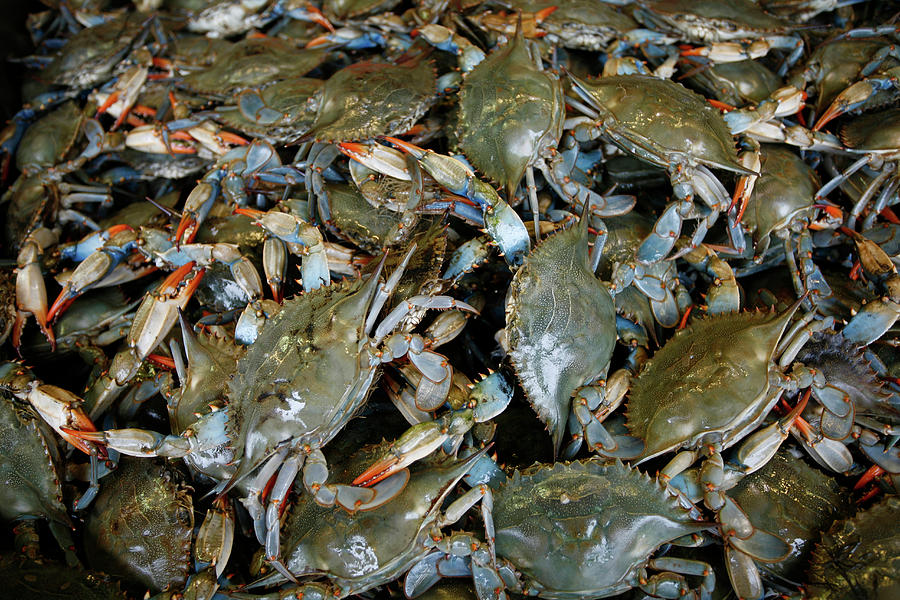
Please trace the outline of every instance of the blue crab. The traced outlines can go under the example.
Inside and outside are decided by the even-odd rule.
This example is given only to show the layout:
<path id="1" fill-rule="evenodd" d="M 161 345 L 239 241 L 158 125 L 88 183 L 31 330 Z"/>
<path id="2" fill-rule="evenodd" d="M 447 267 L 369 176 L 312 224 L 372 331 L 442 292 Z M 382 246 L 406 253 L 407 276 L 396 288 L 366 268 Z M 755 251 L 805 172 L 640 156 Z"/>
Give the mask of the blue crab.
<path id="1" fill-rule="evenodd" d="M 443 572 L 458 576 L 472 573 L 478 597 L 482 600 L 505 598 L 505 588 L 530 596 L 559 599 L 602 598 L 637 588 L 652 596 L 708 598 L 716 584 L 711 567 L 701 561 L 652 556 L 663 544 L 691 544 L 691 538 L 710 525 L 696 518 L 657 482 L 618 461 L 604 465 L 590 461 L 546 465 L 538 464 L 514 475 L 492 493 L 493 510 L 488 514 L 495 532 L 497 567 L 490 563 L 490 554 L 482 548 L 457 554 L 434 552 L 409 572 L 404 589 L 413 598 L 433 584 Z M 700 588 L 692 589 L 684 575 L 700 577 Z M 462 557 L 468 564 L 458 565 Z"/>
<path id="2" fill-rule="evenodd" d="M 243 502 L 255 521 L 258 537 L 270 547 L 278 547 L 278 511 L 302 466 L 304 487 L 321 505 L 339 505 L 351 512 L 372 503 L 376 494 L 370 489 L 327 483 L 328 471 L 322 449 L 363 405 L 381 364 L 406 355 L 432 385 L 452 375 L 444 357 L 426 347 L 421 335 L 392 333 L 405 316 L 414 310 L 455 308 L 474 311 L 469 305 L 445 296 L 414 296 L 403 301 L 376 326 L 377 315 L 398 283 L 412 250 L 384 285 L 380 283 L 381 268 L 366 278 L 320 287 L 288 302 L 261 328 L 257 340 L 239 360 L 228 386 L 225 409 L 205 414 L 180 435 L 166 436 L 152 431 L 124 429 L 93 433 L 77 431 L 76 436 L 108 446 L 128 455 L 179 457 L 226 447 L 230 450 L 218 459 L 236 463 L 236 470 L 214 489 L 221 496 L 240 482 L 247 489 Z M 259 499 L 271 478 L 276 480 L 265 507 Z"/>
<path id="3" fill-rule="evenodd" d="M 697 246 L 721 213 L 728 211 L 728 230 L 731 243 L 739 251 L 743 249 L 743 236 L 730 207 L 731 201 L 722 185 L 707 167 L 717 168 L 748 176 L 759 175 L 756 171 L 747 168 L 737 153 L 733 136 L 721 115 L 700 96 L 676 83 L 647 75 L 616 75 L 585 81 L 569 74 L 578 99 L 570 97 L 567 101 L 587 116 L 571 120 L 576 139 L 585 140 L 605 136 L 625 151 L 643 160 L 667 169 L 677 200 L 668 205 L 636 253 L 637 259 L 646 264 L 660 261 L 668 255 L 678 238 L 684 219 L 701 219 L 692 237 L 692 246 Z M 697 206 L 694 201 L 695 193 L 703 200 L 705 207 Z"/>
<path id="4" fill-rule="evenodd" d="M 132 459 L 123 461 L 99 494 L 87 519 L 85 530 L 86 547 L 91 564 L 108 572 L 130 579 L 135 579 L 155 592 L 171 587 L 180 588 L 185 582 L 190 564 L 190 551 L 194 522 L 192 498 L 177 472 L 165 465 Z"/>
<path id="5" fill-rule="evenodd" d="M 506 302 L 506 337 L 510 357 L 530 403 L 550 431 L 555 455 L 560 450 L 570 413 L 574 413 L 586 428 L 589 422 L 581 420 L 590 412 L 585 413 L 580 405 L 572 403 L 572 395 L 580 387 L 605 374 L 616 341 L 616 321 L 614 301 L 604 284 L 596 278 L 589 264 L 587 241 L 588 232 L 587 219 L 583 218 L 579 223 L 548 238 L 531 252 L 513 278 Z"/>
<path id="6" fill-rule="evenodd" d="M 342 598 L 360 593 L 397 578 L 442 542 L 442 528 L 460 519 L 486 492 L 486 486 L 477 485 L 451 502 L 446 508 L 441 508 L 462 478 L 485 453 L 486 449 L 462 459 L 446 456 L 435 456 L 381 482 L 374 488 L 377 495 L 390 497 L 391 501 L 367 510 L 351 513 L 330 510 L 305 497 L 292 507 L 283 527 L 284 549 L 283 559 L 278 548 L 266 547 L 266 557 L 278 570 L 253 584 L 253 587 L 277 585 L 314 575 L 324 575 L 328 582 L 302 585 L 291 591 L 299 597 L 308 597 L 314 591 L 326 592 L 328 597 Z M 343 478 L 350 479 L 365 465 L 385 450 L 383 445 L 362 448 L 344 462 Z M 353 552 L 346 552 L 348 544 L 353 547 Z"/>
<path id="7" fill-rule="evenodd" d="M 822 540 L 814 552 L 809 571 L 808 589 L 812 597 L 828 600 L 852 597 L 862 597 L 884 600 L 895 597 L 900 591 L 896 560 L 900 550 L 900 538 L 895 517 L 900 509 L 900 500 L 895 496 L 890 496 L 870 508 L 860 512 L 852 518 L 836 522 L 827 532 L 823 533 Z"/>

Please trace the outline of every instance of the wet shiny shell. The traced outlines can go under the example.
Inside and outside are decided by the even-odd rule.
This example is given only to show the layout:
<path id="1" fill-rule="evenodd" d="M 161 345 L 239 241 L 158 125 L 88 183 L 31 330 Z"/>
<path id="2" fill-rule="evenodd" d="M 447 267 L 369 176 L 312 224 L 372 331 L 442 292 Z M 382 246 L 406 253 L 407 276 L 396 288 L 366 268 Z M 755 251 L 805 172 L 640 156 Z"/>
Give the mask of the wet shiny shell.
<path id="1" fill-rule="evenodd" d="M 299 500 L 281 531 L 286 566 L 294 575 L 324 573 L 347 594 L 358 593 L 396 578 L 429 551 L 426 545 L 428 529 L 453 485 L 462 477 L 468 468 L 464 462 L 451 459 L 439 462 L 432 459 L 411 467 L 410 479 L 399 495 L 381 506 L 352 514 L 342 509 L 321 507 L 307 494 L 298 489 Z M 385 446 L 367 447 L 351 456 L 343 476 L 331 477 L 332 481 L 349 481 L 384 453 Z"/>
<path id="2" fill-rule="evenodd" d="M 79 89 L 87 89 L 105 81 L 111 74 L 113 69 L 128 50 L 141 27 L 143 16 L 134 13 L 121 19 L 113 19 L 105 23 L 84 29 L 72 36 L 59 52 L 56 59 L 41 72 L 40 76 L 42 80 Z"/>
<path id="3" fill-rule="evenodd" d="M 810 219 L 814 210 L 813 205 L 815 194 L 821 184 L 814 171 L 794 152 L 786 148 L 767 144 L 762 146 L 760 176 L 757 180 L 747 209 L 744 216 L 744 221 L 750 227 L 756 241 L 765 238 L 778 229 L 785 228 L 798 219 Z M 756 249 L 758 254 L 764 251 L 765 247 Z"/>
<path id="4" fill-rule="evenodd" d="M 849 506 L 848 495 L 835 480 L 824 473 L 807 465 L 804 461 L 783 449 L 761 469 L 749 475 L 728 493 L 746 513 L 756 528 L 771 532 L 788 542 L 791 547 L 790 556 L 777 563 L 759 564 L 763 569 L 796 581 L 802 581 L 814 544 L 819 538 L 821 531 L 831 525 L 837 517 L 846 512 Z"/>
<path id="5" fill-rule="evenodd" d="M 219 118 L 224 124 L 252 135 L 257 135 L 283 142 L 289 141 L 310 127 L 315 117 L 315 110 L 311 99 L 323 84 L 321 80 L 309 78 L 298 78 L 279 82 L 260 90 L 246 90 L 242 94 L 259 94 L 268 109 L 280 113 L 280 117 L 264 119 L 262 115 L 250 113 L 241 106 L 241 95 L 235 98 L 236 105 L 220 107 L 216 112 Z"/>
<path id="6" fill-rule="evenodd" d="M 707 68 L 701 67 L 694 80 L 698 79 L 702 81 L 701 85 L 707 89 L 718 99 L 729 104 L 740 105 L 748 103 L 758 103 L 764 100 L 781 85 L 781 80 L 770 70 L 759 62 L 752 60 L 745 60 L 718 64 Z"/>
<path id="7" fill-rule="evenodd" d="M 588 265 L 587 227 L 583 222 L 546 239 L 532 251 L 515 275 L 511 284 L 506 307 L 506 332 L 510 350 L 509 354 L 527 398 L 552 435 L 554 447 L 557 451 L 561 444 L 571 406 L 571 397 L 575 390 L 600 375 L 609 362 L 615 341 L 615 307 L 609 291 L 593 274 Z"/>
<path id="8" fill-rule="evenodd" d="M 767 13 L 751 0 L 640 0 L 638 5 L 650 12 L 662 22 L 694 39 L 711 42 L 716 42 L 740 39 L 752 32 L 783 32 L 791 28 L 791 24 Z"/>
<path id="9" fill-rule="evenodd" d="M 4 396 L 0 396 L 0 517 L 5 521 L 17 520 L 24 517 L 49 519 L 66 527 L 72 527 L 61 498 L 62 493 L 55 464 L 59 462 L 60 458 L 55 439 L 41 419 L 32 409 Z"/>
<path id="10" fill-rule="evenodd" d="M 637 572 L 660 546 L 679 537 L 699 531 L 706 526 L 694 521 L 660 485 L 643 474 L 616 461 L 603 466 L 595 462 L 557 463 L 552 466 L 536 465 L 515 476 L 495 493 L 493 514 L 496 531 L 497 556 L 510 560 L 525 577 L 552 593 L 547 596 L 557 598 L 597 597 L 625 590 L 636 585 Z"/>
<path id="11" fill-rule="evenodd" d="M 83 120 L 82 112 L 74 101 L 68 101 L 31 125 L 26 131 L 16 151 L 16 166 L 21 170 L 28 168 L 51 167 L 62 161 L 80 133 Z"/>
<path id="12" fill-rule="evenodd" d="M 695 321 L 689 328 L 678 331 L 647 363 L 634 383 L 627 402 L 628 418 L 627 424 L 632 435 L 645 441 L 645 448 L 639 460 L 643 461 L 667 451 L 692 446 L 704 440 L 721 440 L 726 448 L 740 438 L 740 432 L 752 430 L 768 413 L 773 402 L 764 402 L 770 391 L 769 371 L 776 346 L 789 321 L 790 313 L 779 314 L 758 312 L 715 316 Z"/>
<path id="13" fill-rule="evenodd" d="M 400 214 L 383 208 L 373 207 L 361 194 L 356 186 L 337 183 L 327 183 L 326 187 L 333 226 L 333 233 L 369 251 L 376 252 L 385 245 L 388 234 L 395 229 L 400 221 Z"/>
<path id="14" fill-rule="evenodd" d="M 835 523 L 822 537 L 822 541 L 815 549 L 809 572 L 808 590 L 811 597 L 823 600 L 892 600 L 900 597 L 900 521 L 897 517 L 900 512 L 900 497 L 888 496 L 879 503 L 849 519 Z"/>
<path id="15" fill-rule="evenodd" d="M 545 39 L 552 44 L 558 44 L 570 48 L 590 50 L 598 50 L 605 49 L 606 45 L 619 34 L 638 28 L 638 24 L 629 16 L 604 3 L 591 0 L 519 0 L 505 3 L 512 11 L 518 10 L 532 14 L 552 6 L 556 7 L 555 11 L 541 22 L 539 29 L 547 34 Z"/>
<path id="16" fill-rule="evenodd" d="M 892 155 L 897 154 L 900 147 L 900 107 L 864 115 L 856 118 L 842 128 L 840 133 L 841 141 L 847 146 L 854 149 L 868 151 L 886 151 Z"/>
<path id="17" fill-rule="evenodd" d="M 876 52 L 888 45 L 885 38 L 851 39 L 834 41 L 822 45 L 814 51 L 807 63 L 807 68 L 811 68 L 818 75 L 814 84 L 817 91 L 816 112 L 821 113 L 830 105 L 836 96 L 859 78 L 860 69 L 873 59 Z M 879 99 L 883 99 L 890 94 L 884 91 L 876 93 L 872 103 L 866 105 L 880 105 Z M 895 59 L 888 57 L 882 65 L 884 69 L 900 64 Z"/>
<path id="18" fill-rule="evenodd" d="M 324 50 L 309 50 L 299 49 L 277 38 L 263 38 L 261 39 L 247 39 L 237 43 L 221 54 L 210 68 L 187 75 L 181 84 L 186 88 L 200 92 L 223 96 L 231 95 L 246 88 L 264 86 L 286 79 L 301 77 L 322 63 L 328 55 Z"/>
<path id="19" fill-rule="evenodd" d="M 236 478 L 250 472 L 278 445 L 289 440 L 319 448 L 329 441 L 360 406 L 375 374 L 364 354 L 361 358 L 361 340 L 366 339 L 364 328 L 370 297 L 362 279 L 347 283 L 334 283 L 285 302 L 282 310 L 266 322 L 255 342 L 238 362 L 237 372 L 229 383 L 228 434 L 233 441 L 236 457 L 240 461 Z"/>
<path id="20" fill-rule="evenodd" d="M 608 114 L 600 115 L 604 126 L 614 137 L 621 136 L 634 148 L 622 148 L 660 167 L 669 167 L 675 153 L 689 164 L 700 164 L 732 170 L 741 170 L 733 137 L 718 110 L 709 105 L 703 97 L 674 82 L 643 75 L 609 76 L 581 82 L 594 99 Z"/>
<path id="21" fill-rule="evenodd" d="M 537 68 L 528 51 L 524 37 L 517 35 L 511 42 L 492 53 L 467 75 L 460 91 L 460 125 L 458 131 L 461 146 L 466 156 L 475 167 L 506 188 L 511 198 L 522 178 L 527 165 L 534 164 L 543 149 L 556 146 L 562 133 L 564 110 L 562 87 L 557 76 Z"/>
<path id="22" fill-rule="evenodd" d="M 190 564 L 191 537 L 194 523 L 191 494 L 178 483 L 178 476 L 165 465 L 146 459 L 123 459 L 116 473 L 104 479 L 100 492 L 93 504 L 84 531 L 86 555 L 93 566 L 104 571 L 145 585 L 155 592 L 168 588 L 177 589 L 184 584 Z"/>
<path id="23" fill-rule="evenodd" d="M 436 95 L 436 78 L 433 66 L 426 60 L 409 60 L 399 64 L 361 62 L 350 65 L 330 76 L 318 96 L 319 103 L 315 121 L 311 129 L 302 138 L 328 142 L 363 140 L 381 135 L 390 136 L 405 132 L 421 117 Z"/>

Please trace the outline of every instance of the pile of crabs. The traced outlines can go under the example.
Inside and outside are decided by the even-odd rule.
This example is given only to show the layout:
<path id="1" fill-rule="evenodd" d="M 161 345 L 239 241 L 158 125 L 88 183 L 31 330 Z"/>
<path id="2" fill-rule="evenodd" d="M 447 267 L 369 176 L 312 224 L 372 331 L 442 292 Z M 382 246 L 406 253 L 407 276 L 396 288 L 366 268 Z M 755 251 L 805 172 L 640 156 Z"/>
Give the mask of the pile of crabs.
<path id="1" fill-rule="evenodd" d="M 212 0 L 44 0 L 25 24 L 35 49 L 24 58 L 23 106 L 2 132 L 3 223 L 0 280 L 0 512 L 7 526 L 0 544 L 0 581 L 8 597 L 135 598 L 470 598 L 731 597 L 900 598 L 900 328 L 900 217 L 900 50 L 896 3 L 846 0 L 494 0 Z"/>

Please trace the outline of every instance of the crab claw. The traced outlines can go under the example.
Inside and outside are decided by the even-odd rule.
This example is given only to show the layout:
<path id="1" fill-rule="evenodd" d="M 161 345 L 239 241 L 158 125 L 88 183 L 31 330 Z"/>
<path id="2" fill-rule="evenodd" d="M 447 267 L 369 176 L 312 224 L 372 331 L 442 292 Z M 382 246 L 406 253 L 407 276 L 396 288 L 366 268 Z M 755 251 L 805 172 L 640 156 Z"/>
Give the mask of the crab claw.
<path id="1" fill-rule="evenodd" d="M 81 400 L 66 390 L 51 385 L 41 384 L 35 384 L 27 394 L 27 400 L 50 426 L 62 436 L 66 441 L 87 454 L 91 454 L 91 444 L 77 434 L 95 432 L 96 428 L 86 413 L 80 408 Z"/>
<path id="2" fill-rule="evenodd" d="M 846 89 L 837 96 L 822 115 L 812 129 L 814 131 L 818 131 L 831 121 L 840 116 L 861 106 L 876 91 L 872 84 L 864 80 L 853 84 Z"/>
<path id="3" fill-rule="evenodd" d="M 190 439 L 182 436 L 163 435 L 153 431 L 138 429 L 119 429 L 104 431 L 92 431 L 70 429 L 65 427 L 61 429 L 63 435 L 73 438 L 84 444 L 90 443 L 106 446 L 126 455 L 140 457 L 156 457 L 179 458 L 187 455 L 192 451 Z"/>
<path id="4" fill-rule="evenodd" d="M 417 461 L 431 454 L 439 448 L 448 440 L 455 436 L 460 436 L 470 429 L 474 423 L 472 410 L 462 410 L 451 413 L 440 419 L 414 425 L 392 443 L 385 455 L 353 480 L 352 484 L 369 487 L 391 476 Z"/>
<path id="5" fill-rule="evenodd" d="M 389 477 L 438 449 L 449 437 L 437 422 L 424 422 L 412 427 L 392 444 L 385 455 L 353 480 L 351 484 L 369 487 Z"/>
<path id="6" fill-rule="evenodd" d="M 410 181 L 411 179 L 403 154 L 377 143 L 370 145 L 348 142 L 338 143 L 338 147 L 343 154 L 369 168 L 399 180 Z"/>
<path id="7" fill-rule="evenodd" d="M 737 461 L 743 465 L 746 474 L 752 473 L 766 464 L 775 454 L 782 443 L 787 437 L 795 423 L 807 405 L 812 389 L 807 389 L 800 401 L 789 413 L 771 425 L 754 433 L 742 444 L 737 453 Z"/>
<path id="8" fill-rule="evenodd" d="M 177 248 L 183 243 L 191 243 L 196 235 L 199 227 L 209 212 L 218 194 L 218 186 L 202 180 L 189 194 L 182 211 L 182 217 L 176 230 L 175 239 Z"/>

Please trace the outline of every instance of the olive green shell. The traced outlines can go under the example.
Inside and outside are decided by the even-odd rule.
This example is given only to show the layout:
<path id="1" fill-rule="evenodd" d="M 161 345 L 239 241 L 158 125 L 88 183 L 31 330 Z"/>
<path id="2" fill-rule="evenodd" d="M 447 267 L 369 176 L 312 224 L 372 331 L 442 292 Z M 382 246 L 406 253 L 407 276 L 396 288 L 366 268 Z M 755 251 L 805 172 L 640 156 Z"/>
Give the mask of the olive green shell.
<path id="1" fill-rule="evenodd" d="M 327 51 L 314 49 L 299 49 L 277 38 L 268 37 L 246 39 L 236 43 L 229 49 L 221 53 L 212 66 L 204 70 L 191 73 L 183 78 L 182 85 L 190 90 L 221 96 L 228 96 L 247 88 L 269 85 L 281 80 L 302 77 L 322 63 L 327 57 Z"/>
<path id="2" fill-rule="evenodd" d="M 639 0 L 640 6 L 667 23 L 687 32 L 688 39 L 698 39 L 706 41 L 723 41 L 740 38 L 752 32 L 784 32 L 791 29 L 790 23 L 767 13 L 755 2 L 749 0 Z"/>
<path id="3" fill-rule="evenodd" d="M 647 75 L 621 75 L 589 80 L 576 80 L 579 86 L 585 89 L 600 108 L 600 118 L 603 128 L 617 144 L 627 151 L 651 163 L 667 168 L 674 162 L 684 162 L 689 165 L 700 164 L 740 172 L 745 171 L 738 159 L 734 139 L 720 112 L 709 104 L 705 98 L 677 83 Z"/>
<path id="4" fill-rule="evenodd" d="M 842 143 L 851 148 L 868 151 L 896 151 L 900 146 L 900 108 L 893 108 L 860 116 L 841 128 L 840 135 Z"/>
<path id="5" fill-rule="evenodd" d="M 644 441 L 645 446 L 638 462 L 681 447 L 691 447 L 703 439 L 719 439 L 726 448 L 737 439 L 736 432 L 750 430 L 764 418 L 775 399 L 766 402 L 770 392 L 769 369 L 772 364 L 776 346 L 796 308 L 780 314 L 760 312 L 721 315 L 697 320 L 689 328 L 678 331 L 646 364 L 633 384 L 627 405 L 627 425 L 632 435 Z"/>
<path id="6" fill-rule="evenodd" d="M 764 253 L 769 244 L 768 236 L 779 229 L 787 228 L 795 221 L 812 219 L 814 197 L 820 185 L 815 172 L 795 153 L 789 149 L 767 144 L 762 146 L 760 176 L 757 180 L 743 220 L 753 233 L 757 255 Z"/>
<path id="7" fill-rule="evenodd" d="M 557 76 L 537 68 L 528 51 L 525 39 L 520 32 L 509 43 L 493 52 L 467 75 L 460 91 L 460 112 L 458 133 L 461 147 L 467 157 L 476 168 L 504 187 L 511 199 L 528 165 L 533 165 L 543 149 L 556 146 L 562 133 L 564 110 L 562 86 Z"/>
<path id="8" fill-rule="evenodd" d="M 166 589 L 178 589 L 184 585 L 190 565 L 191 538 L 194 524 L 191 493 L 180 484 L 178 475 L 167 466 L 149 459 L 123 459 L 115 473 L 104 479 L 100 492 L 93 504 L 84 529 L 85 551 L 90 564 L 103 571 L 145 585 L 154 592 Z"/>
<path id="9" fill-rule="evenodd" d="M 888 496 L 879 503 L 849 519 L 836 522 L 822 537 L 822 541 L 815 549 L 809 570 L 808 590 L 811 598 L 822 600 L 895 600 L 900 594 L 900 497 Z"/>
<path id="10" fill-rule="evenodd" d="M 636 574 L 660 546 L 679 537 L 697 532 L 708 525 L 693 520 L 685 509 L 655 481 L 618 461 L 604 465 L 597 462 L 586 461 L 567 464 L 537 465 L 516 474 L 495 493 L 493 515 L 496 532 L 497 556 L 507 559 L 525 576 L 527 585 L 552 591 L 552 597 L 593 597 L 625 590 L 636 585 Z"/>
<path id="11" fill-rule="evenodd" d="M 436 76 L 431 62 L 417 58 L 395 64 L 371 62 L 367 61 L 351 64 L 332 75 L 317 95 L 319 104 L 315 120 L 310 130 L 302 136 L 301 141 L 313 139 L 320 142 L 352 141 L 363 140 L 379 136 L 393 136 L 407 131 L 423 114 L 436 96 Z"/>
<path id="12" fill-rule="evenodd" d="M 820 471 L 809 466 L 802 460 L 784 450 L 777 453 L 764 467 L 741 480 L 728 494 L 742 508 L 756 528 L 771 532 L 790 543 L 791 549 L 788 557 L 777 563 L 759 564 L 763 569 L 794 581 L 802 581 L 815 542 L 819 539 L 821 531 L 831 525 L 836 518 L 849 509 L 848 493 L 832 478 Z"/>
<path id="13" fill-rule="evenodd" d="M 56 466 L 61 461 L 55 437 L 42 419 L 29 407 L 0 394 L 0 516 L 5 522 L 25 518 L 46 518 L 68 528 L 72 527 L 62 500 L 62 492 Z"/>
<path id="14" fill-rule="evenodd" d="M 609 362 L 616 339 L 614 302 L 608 290 L 589 268 L 586 221 L 582 222 L 547 238 L 530 253 L 512 280 L 506 306 L 506 331 L 510 357 L 529 402 L 550 431 L 556 452 L 561 446 L 570 410 L 572 396 L 576 389 L 603 373 Z"/>

